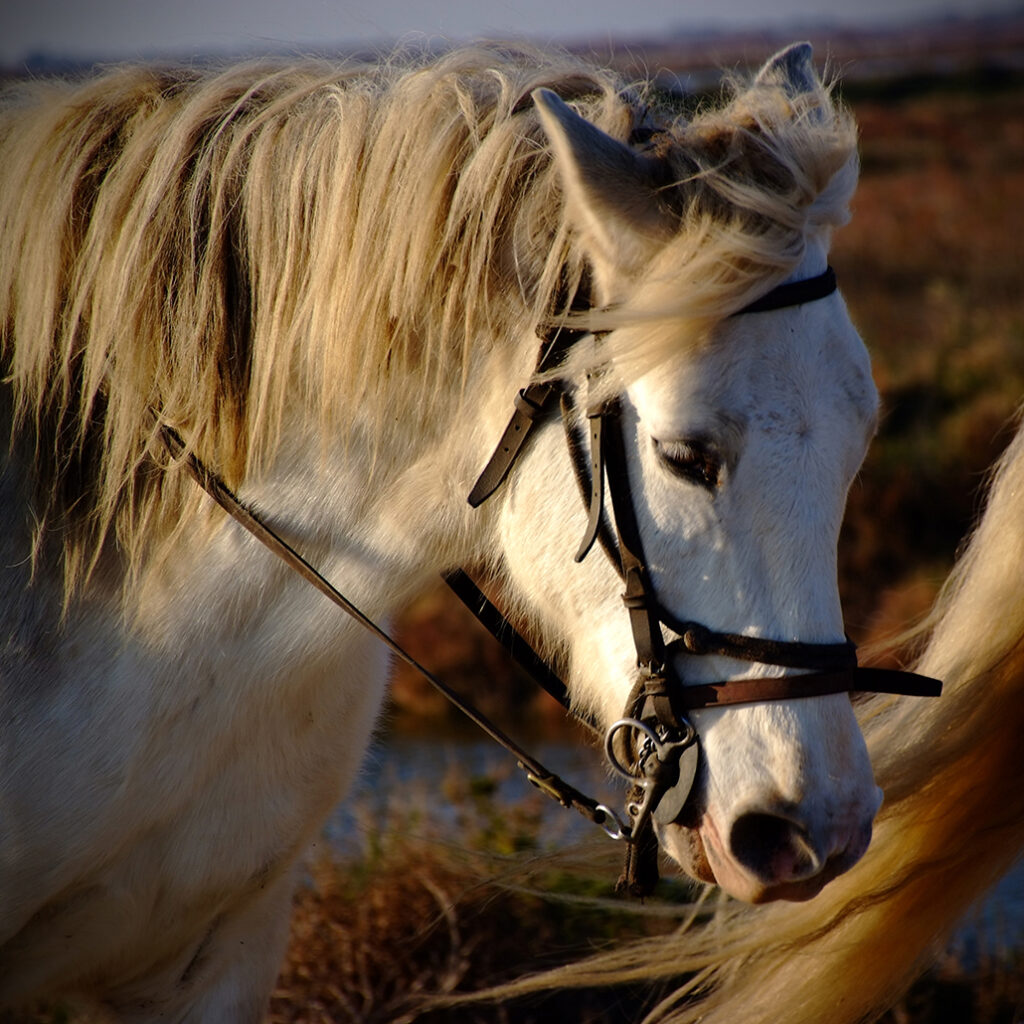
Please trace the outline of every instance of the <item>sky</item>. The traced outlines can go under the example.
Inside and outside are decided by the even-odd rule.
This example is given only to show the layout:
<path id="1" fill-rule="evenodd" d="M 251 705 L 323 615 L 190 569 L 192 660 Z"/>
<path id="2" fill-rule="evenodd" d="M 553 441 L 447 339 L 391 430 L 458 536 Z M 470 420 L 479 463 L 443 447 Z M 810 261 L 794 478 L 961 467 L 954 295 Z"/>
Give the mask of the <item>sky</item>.
<path id="1" fill-rule="evenodd" d="M 828 21 L 837 25 L 880 24 L 945 12 L 971 14 L 1022 8 L 1022 0 L 0 0 L 0 65 L 11 67 L 33 52 L 71 59 L 113 59 L 263 52 L 307 52 L 353 45 L 385 46 L 399 39 L 442 43 L 482 37 L 528 38 L 545 43 L 624 41 L 662 36 L 688 28 L 780 28 Z"/>

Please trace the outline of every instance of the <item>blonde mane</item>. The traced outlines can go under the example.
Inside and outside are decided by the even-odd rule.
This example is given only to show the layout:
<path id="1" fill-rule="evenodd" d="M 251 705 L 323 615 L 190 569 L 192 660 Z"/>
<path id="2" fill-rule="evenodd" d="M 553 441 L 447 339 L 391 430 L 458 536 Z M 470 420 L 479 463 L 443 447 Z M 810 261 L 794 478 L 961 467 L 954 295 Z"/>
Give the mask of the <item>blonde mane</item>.
<path id="1" fill-rule="evenodd" d="M 856 171 L 852 122 L 821 87 L 793 97 L 780 81 L 762 81 L 690 122 L 604 72 L 568 57 L 477 47 L 421 64 L 400 58 L 376 67 L 252 63 L 217 73 L 125 67 L 81 85 L 40 83 L 9 95 L 0 120 L 0 317 L 4 371 L 13 384 L 15 431 L 32 432 L 43 485 L 36 505 L 40 536 L 60 531 L 68 587 L 86 577 L 113 532 L 130 564 L 197 499 L 168 465 L 155 431 L 160 421 L 173 424 L 201 456 L 236 484 L 273 454 L 288 416 L 304 416 L 326 436 L 344 435 L 358 412 L 382 432 L 396 403 L 419 410 L 457 400 L 479 348 L 520 343 L 550 310 L 552 294 L 572 294 L 585 264 L 568 229 L 545 138 L 528 96 L 540 85 L 551 88 L 620 140 L 646 126 L 650 146 L 673 170 L 669 199 L 680 215 L 680 259 L 642 282 L 629 306 L 603 314 L 606 323 L 644 322 L 640 339 L 624 331 L 618 357 L 663 358 L 679 343 L 679 323 L 699 340 L 724 316 L 786 276 L 800 261 L 809 229 L 842 222 Z"/>

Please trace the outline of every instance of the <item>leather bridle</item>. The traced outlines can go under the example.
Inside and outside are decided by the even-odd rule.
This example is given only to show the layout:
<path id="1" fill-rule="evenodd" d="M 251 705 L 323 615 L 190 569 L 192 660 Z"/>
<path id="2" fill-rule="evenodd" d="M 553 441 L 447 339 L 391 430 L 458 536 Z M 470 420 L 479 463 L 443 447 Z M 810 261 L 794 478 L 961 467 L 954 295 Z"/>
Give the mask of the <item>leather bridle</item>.
<path id="1" fill-rule="evenodd" d="M 582 560 L 597 540 L 625 584 L 623 596 L 636 652 L 637 680 L 627 701 L 624 715 L 606 732 L 606 749 L 612 765 L 635 784 L 627 807 L 634 846 L 646 843 L 653 820 L 666 824 L 679 817 L 695 779 L 699 761 L 699 737 L 687 715 L 693 710 L 754 702 L 790 699 L 858 691 L 936 696 L 942 691 L 939 681 L 907 672 L 858 667 L 855 645 L 849 641 L 827 644 L 777 640 L 717 631 L 694 621 L 680 621 L 659 602 L 652 583 L 630 488 L 619 398 L 607 399 L 588 409 L 590 456 L 586 459 L 573 417 L 572 387 L 550 374 L 586 332 L 561 330 L 546 333 L 537 366 L 538 380 L 517 393 L 513 417 L 467 499 L 474 508 L 491 496 L 508 475 L 534 428 L 560 408 L 576 476 L 588 510 L 587 530 L 575 559 Z M 779 667 L 801 669 L 805 673 L 686 685 L 677 668 L 680 653 L 698 656 L 715 655 Z M 806 280 L 783 284 L 736 312 L 734 316 L 772 311 L 826 298 L 837 289 L 832 267 Z M 481 602 L 462 573 L 448 579 L 474 612 Z M 503 617 L 494 618 L 492 605 L 489 626 L 497 636 L 514 636 L 519 644 L 526 644 Z M 613 528 L 608 524 L 604 497 L 606 480 L 611 502 Z M 666 643 L 663 629 L 667 627 L 677 637 Z M 643 888 L 643 881 L 629 880 L 630 888 Z"/>
<path id="2" fill-rule="evenodd" d="M 501 745 L 514 754 L 529 780 L 565 807 L 572 808 L 628 844 L 627 869 L 619 884 L 639 896 L 649 892 L 657 876 L 657 846 L 651 822 L 671 823 L 679 817 L 690 793 L 699 765 L 699 737 L 687 716 L 692 710 L 759 701 L 790 699 L 858 691 L 938 696 L 941 682 L 907 672 L 858 667 L 853 643 L 816 644 L 774 640 L 716 631 L 693 621 L 679 622 L 658 600 L 648 570 L 630 488 L 618 399 L 603 401 L 586 412 L 590 425 L 589 459 L 575 421 L 572 387 L 551 373 L 587 331 L 560 328 L 542 332 L 536 379 L 516 395 L 512 418 L 467 499 L 476 508 L 504 482 L 535 427 L 561 410 L 573 466 L 588 512 L 587 531 L 576 557 L 581 561 L 597 540 L 625 584 L 624 599 L 636 649 L 638 676 L 623 714 L 605 733 L 605 747 L 612 766 L 634 784 L 627 803 L 629 823 L 543 766 L 478 710 L 418 662 L 316 570 L 200 461 L 173 427 L 157 418 L 159 433 L 173 461 L 181 463 L 214 501 L 288 566 L 378 638 Z M 569 709 L 569 692 L 555 670 L 538 654 L 462 569 L 444 575 L 450 586 L 534 680 Z M 686 685 L 678 675 L 676 653 L 717 655 L 781 667 L 810 670 L 808 674 Z M 817 277 L 777 287 L 733 315 L 766 312 L 824 298 L 837 288 L 832 268 Z M 606 479 L 613 515 L 610 523 L 603 499 Z M 666 644 L 663 627 L 677 635 Z"/>

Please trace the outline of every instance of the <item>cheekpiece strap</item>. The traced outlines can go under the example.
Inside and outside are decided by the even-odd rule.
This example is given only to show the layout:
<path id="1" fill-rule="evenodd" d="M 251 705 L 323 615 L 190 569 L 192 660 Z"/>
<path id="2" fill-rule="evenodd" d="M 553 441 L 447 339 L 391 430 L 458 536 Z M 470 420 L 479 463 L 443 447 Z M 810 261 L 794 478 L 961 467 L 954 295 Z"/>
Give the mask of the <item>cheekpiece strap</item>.
<path id="1" fill-rule="evenodd" d="M 638 523 L 632 501 L 621 424 L 620 406 L 616 399 L 604 404 L 600 411 L 601 429 L 600 436 L 620 555 L 622 575 L 625 585 L 623 601 L 628 614 L 637 654 L 637 663 L 641 670 L 659 677 L 665 670 L 666 653 L 657 603 L 649 576 Z"/>

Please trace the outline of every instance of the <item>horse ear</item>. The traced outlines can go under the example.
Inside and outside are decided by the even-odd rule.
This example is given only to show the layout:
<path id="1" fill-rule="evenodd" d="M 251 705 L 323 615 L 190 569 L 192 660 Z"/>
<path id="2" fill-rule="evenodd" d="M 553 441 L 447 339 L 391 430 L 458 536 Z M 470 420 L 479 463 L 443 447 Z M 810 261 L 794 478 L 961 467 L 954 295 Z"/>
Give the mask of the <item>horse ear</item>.
<path id="1" fill-rule="evenodd" d="M 531 93 L 543 127 L 548 137 L 565 190 L 568 212 L 592 250 L 588 253 L 598 272 L 637 271 L 644 265 L 672 234 L 672 224 L 665 207 L 659 200 L 654 161 L 637 153 L 627 145 L 607 134 L 575 112 L 552 91 L 541 88 Z"/>
<path id="2" fill-rule="evenodd" d="M 789 45 L 767 60 L 756 77 L 754 85 L 772 85 L 781 86 L 789 96 L 793 96 L 816 91 L 820 84 L 813 62 L 813 50 L 811 44 L 806 41 Z"/>

